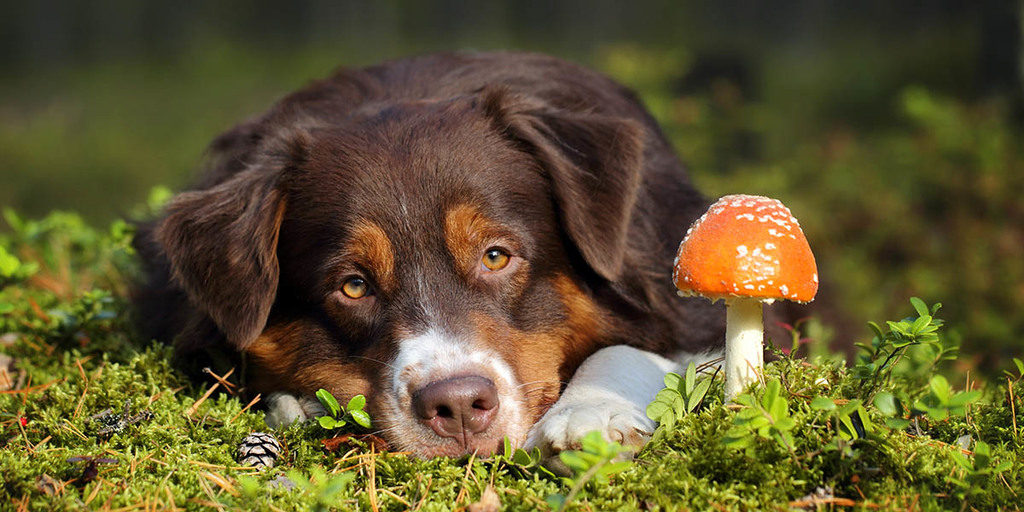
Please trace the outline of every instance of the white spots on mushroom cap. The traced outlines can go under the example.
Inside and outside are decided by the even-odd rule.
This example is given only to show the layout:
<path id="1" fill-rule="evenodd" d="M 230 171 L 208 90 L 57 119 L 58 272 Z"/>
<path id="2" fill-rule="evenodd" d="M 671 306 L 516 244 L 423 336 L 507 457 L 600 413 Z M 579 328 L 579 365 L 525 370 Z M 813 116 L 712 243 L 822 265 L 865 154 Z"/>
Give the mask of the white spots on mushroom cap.
<path id="1" fill-rule="evenodd" d="M 787 286 L 783 284 L 784 285 L 780 285 L 779 289 L 782 295 L 788 295 L 789 293 L 788 288 Z"/>
<path id="2" fill-rule="evenodd" d="M 744 258 L 747 256 L 748 252 L 748 248 L 744 245 L 740 245 L 736 247 L 737 253 L 737 258 Z"/>

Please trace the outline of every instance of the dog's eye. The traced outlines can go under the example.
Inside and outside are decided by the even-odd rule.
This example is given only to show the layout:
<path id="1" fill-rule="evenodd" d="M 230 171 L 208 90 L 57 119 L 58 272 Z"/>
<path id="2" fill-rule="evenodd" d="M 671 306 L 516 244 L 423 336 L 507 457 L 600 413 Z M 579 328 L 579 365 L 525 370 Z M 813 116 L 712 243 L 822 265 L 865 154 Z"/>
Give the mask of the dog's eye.
<path id="1" fill-rule="evenodd" d="M 342 286 L 342 291 L 345 296 L 352 299 L 360 299 L 367 295 L 369 291 L 369 285 L 363 278 L 353 277 L 346 280 Z"/>
<path id="2" fill-rule="evenodd" d="M 510 263 L 510 255 L 501 249 L 493 248 L 485 252 L 482 258 L 482 264 L 484 268 L 490 271 L 496 271 L 504 269 Z"/>

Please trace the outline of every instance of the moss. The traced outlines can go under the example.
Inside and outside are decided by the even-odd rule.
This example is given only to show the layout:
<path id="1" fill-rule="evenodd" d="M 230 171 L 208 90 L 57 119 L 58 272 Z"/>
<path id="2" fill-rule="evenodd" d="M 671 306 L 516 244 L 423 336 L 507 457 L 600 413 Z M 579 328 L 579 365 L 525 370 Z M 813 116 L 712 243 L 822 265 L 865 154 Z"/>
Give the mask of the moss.
<path id="1" fill-rule="evenodd" d="M 503 461 L 472 458 L 421 460 L 398 454 L 381 454 L 356 443 L 328 453 L 320 442 L 326 433 L 315 424 L 295 425 L 275 432 L 286 449 L 276 468 L 260 473 L 238 466 L 234 458 L 239 441 L 251 432 L 268 430 L 259 411 L 242 412 L 247 403 L 229 394 L 216 394 L 196 406 L 210 384 L 192 382 L 171 365 L 171 349 L 137 339 L 127 325 L 127 304 L 115 293 L 70 287 L 71 293 L 55 293 L 51 281 L 30 281 L 0 291 L 0 300 L 13 305 L 0 315 L 4 344 L 0 350 L 15 359 L 14 389 L 0 395 L 0 509 L 113 509 L 142 504 L 156 508 L 274 510 L 461 510 L 478 500 L 491 485 L 506 510 L 547 510 L 546 497 L 570 492 L 566 482 L 534 472 L 527 475 Z M 1008 380 L 975 383 L 983 397 L 966 414 L 937 421 L 919 415 L 917 425 L 905 430 L 884 428 L 886 417 L 871 405 L 865 409 L 875 429 L 841 449 L 829 449 L 838 436 L 831 412 L 812 408 L 811 398 L 823 395 L 839 403 L 858 397 L 860 385 L 846 367 L 832 359 L 806 360 L 783 358 L 767 366 L 766 379 L 779 379 L 793 420 L 793 446 L 788 448 L 769 438 L 756 438 L 747 449 L 731 448 L 722 443 L 737 413 L 721 404 L 722 383 L 714 382 L 702 408 L 661 432 L 626 470 L 614 475 L 607 486 L 589 482 L 568 506 L 568 510 L 779 510 L 823 487 L 856 508 L 944 510 L 966 505 L 979 510 L 1014 509 L 1023 485 L 1024 382 L 1012 383 L 1016 407 L 1010 408 Z M 966 473 L 954 460 L 955 442 L 964 435 L 991 444 L 996 461 L 1013 461 L 1009 470 L 982 479 L 982 484 L 967 492 L 954 483 Z M 130 275 L 116 266 L 134 264 L 129 260 L 94 256 L 115 253 L 110 248 L 82 251 L 94 259 L 72 265 L 80 275 L 96 274 L 95 266 L 112 275 Z M 900 373 L 884 389 L 915 399 L 926 395 L 930 371 Z M 10 253 L 46 254 L 45 240 L 40 247 L 10 243 Z M 40 272 L 49 273 L 46 257 L 41 257 Z"/>

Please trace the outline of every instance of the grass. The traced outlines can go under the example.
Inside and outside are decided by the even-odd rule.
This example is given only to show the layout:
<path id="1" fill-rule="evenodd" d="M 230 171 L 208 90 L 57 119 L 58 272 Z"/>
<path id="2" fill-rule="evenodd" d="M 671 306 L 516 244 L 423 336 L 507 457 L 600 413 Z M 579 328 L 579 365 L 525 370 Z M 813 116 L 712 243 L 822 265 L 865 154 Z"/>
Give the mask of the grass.
<path id="1" fill-rule="evenodd" d="M 506 510 L 781 510 L 797 507 L 824 509 L 1018 510 L 1024 485 L 1024 368 L 1008 366 L 1003 377 L 984 380 L 949 372 L 953 351 L 935 310 L 916 301 L 909 319 L 862 332 L 868 348 L 850 368 L 818 346 L 812 360 L 782 356 L 766 367 L 765 382 L 739 401 L 747 407 L 723 406 L 721 378 L 697 387 L 692 380 L 682 392 L 708 391 L 665 423 L 633 464 L 618 465 L 607 460 L 615 446 L 591 440 L 590 453 L 573 453 L 567 461 L 577 472 L 568 479 L 556 478 L 523 457 L 418 460 L 399 453 L 381 453 L 372 445 L 351 438 L 330 452 L 321 441 L 334 435 L 313 421 L 274 432 L 285 448 L 278 466 L 262 473 L 236 463 L 237 444 L 250 432 L 267 430 L 262 413 L 249 407 L 250 401 L 228 393 L 212 376 L 205 382 L 191 382 L 169 364 L 170 349 L 138 339 L 130 330 L 124 285 L 138 271 L 129 244 L 131 229 L 120 221 L 103 230 L 92 229 L 73 214 L 59 213 L 37 221 L 6 213 L 12 232 L 0 240 L 0 344 L 0 352 L 14 359 L 0 385 L 0 510 L 94 509 L 343 510 L 493 510 L 494 498 Z M 935 375 L 957 375 L 944 389 Z"/>

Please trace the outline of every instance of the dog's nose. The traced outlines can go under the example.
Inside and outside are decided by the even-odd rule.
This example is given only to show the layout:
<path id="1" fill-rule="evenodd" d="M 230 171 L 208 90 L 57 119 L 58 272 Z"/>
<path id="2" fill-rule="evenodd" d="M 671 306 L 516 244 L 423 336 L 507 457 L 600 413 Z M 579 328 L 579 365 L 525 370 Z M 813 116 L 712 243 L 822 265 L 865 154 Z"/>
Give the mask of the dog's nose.
<path id="1" fill-rule="evenodd" d="M 488 428 L 495 416 L 499 407 L 499 398 L 493 381 L 482 376 L 463 376 L 436 381 L 416 390 L 412 396 L 413 409 L 420 421 L 429 426 L 440 436 L 458 439 L 464 447 L 475 434 L 479 434 Z"/>

